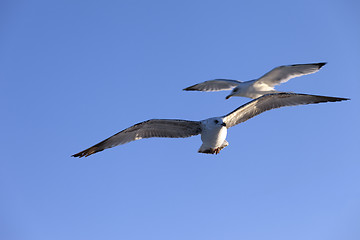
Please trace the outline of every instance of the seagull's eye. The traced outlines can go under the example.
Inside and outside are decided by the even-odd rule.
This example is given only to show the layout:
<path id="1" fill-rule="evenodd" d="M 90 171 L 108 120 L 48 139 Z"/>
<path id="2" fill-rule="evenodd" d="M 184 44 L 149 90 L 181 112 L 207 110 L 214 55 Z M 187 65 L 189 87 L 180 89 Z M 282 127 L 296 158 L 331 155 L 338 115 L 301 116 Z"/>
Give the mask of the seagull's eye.
<path id="1" fill-rule="evenodd" d="M 218 124 L 220 122 L 218 120 L 214 120 L 215 124 Z"/>

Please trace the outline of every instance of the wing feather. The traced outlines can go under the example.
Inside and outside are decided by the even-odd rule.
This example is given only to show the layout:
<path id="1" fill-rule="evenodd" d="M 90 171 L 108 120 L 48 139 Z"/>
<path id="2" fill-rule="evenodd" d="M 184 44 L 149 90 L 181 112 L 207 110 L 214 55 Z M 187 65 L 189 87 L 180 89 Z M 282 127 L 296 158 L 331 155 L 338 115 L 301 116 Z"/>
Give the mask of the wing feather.
<path id="1" fill-rule="evenodd" d="M 342 98 L 332 97 L 312 95 L 305 94 L 287 93 L 277 93 L 275 94 L 268 94 L 251 101 L 243 105 L 227 115 L 223 116 L 223 120 L 226 124 L 228 128 L 234 126 L 266 111 L 273 109 L 287 106 L 291 106 L 311 104 L 319 103 L 324 102 L 334 102 L 348 100 L 350 99 Z"/>
<path id="2" fill-rule="evenodd" d="M 242 82 L 237 80 L 223 79 L 213 79 L 215 80 L 211 80 L 207 81 L 188 87 L 182 90 L 189 91 L 204 91 L 206 92 L 211 91 L 215 91 L 230 90 L 239 85 L 239 83 L 241 83 Z"/>
<path id="3" fill-rule="evenodd" d="M 265 84 L 271 87 L 273 87 L 282 83 L 286 82 L 292 78 L 301 76 L 314 73 L 320 70 L 320 68 L 324 66 L 327 62 L 323 62 L 321 63 L 300 64 L 288 65 L 280 66 L 273 69 L 258 79 L 255 84 Z"/>
<path id="4" fill-rule="evenodd" d="M 134 125 L 116 134 L 93 146 L 87 149 L 71 156 L 76 157 L 86 157 L 90 155 L 108 148 L 127 143 L 128 142 L 145 138 L 159 137 L 170 138 L 184 138 L 200 134 L 201 132 L 201 123 L 197 121 L 192 121 L 173 119 L 154 119 L 146 121 Z"/>

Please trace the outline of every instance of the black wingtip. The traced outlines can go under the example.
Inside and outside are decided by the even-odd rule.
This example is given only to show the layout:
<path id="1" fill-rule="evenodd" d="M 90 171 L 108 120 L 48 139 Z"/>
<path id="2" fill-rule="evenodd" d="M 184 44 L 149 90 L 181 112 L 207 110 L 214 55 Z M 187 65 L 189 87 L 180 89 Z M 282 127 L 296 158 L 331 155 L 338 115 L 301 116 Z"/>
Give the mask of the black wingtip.
<path id="1" fill-rule="evenodd" d="M 83 157 L 87 157 L 93 154 L 104 150 L 106 148 L 101 147 L 101 144 L 105 141 L 107 140 L 104 140 L 104 141 L 97 144 L 87 149 L 73 155 L 71 156 L 73 157 L 77 157 L 81 158 Z"/>
<path id="2" fill-rule="evenodd" d="M 334 102 L 347 101 L 351 99 L 346 98 L 335 98 L 335 97 L 331 99 L 328 99 L 329 102 Z"/>
<path id="3" fill-rule="evenodd" d="M 323 66 L 327 64 L 327 62 L 320 62 L 322 63 L 318 63 L 318 65 L 319 69 L 323 67 Z"/>
<path id="4" fill-rule="evenodd" d="M 89 149 L 87 149 L 83 151 L 73 155 L 70 157 L 77 157 L 79 158 L 86 157 L 96 152 L 89 152 Z"/>
<path id="5" fill-rule="evenodd" d="M 194 91 L 198 90 L 193 87 L 196 85 L 191 86 L 183 89 L 181 90 L 185 91 Z"/>
<path id="6" fill-rule="evenodd" d="M 340 100 L 338 101 L 347 101 L 352 99 L 349 98 L 339 98 Z"/>
<path id="7" fill-rule="evenodd" d="M 81 158 L 84 157 L 84 155 L 82 155 L 79 153 L 77 154 L 71 155 L 71 157 L 77 157 Z M 86 157 L 87 156 L 85 156 L 85 157 Z"/>
<path id="8" fill-rule="evenodd" d="M 351 99 L 347 98 L 335 97 L 323 96 L 319 96 L 321 97 L 325 97 L 326 101 L 329 102 L 334 102 L 347 101 Z M 316 96 L 315 94 L 314 96 Z"/>

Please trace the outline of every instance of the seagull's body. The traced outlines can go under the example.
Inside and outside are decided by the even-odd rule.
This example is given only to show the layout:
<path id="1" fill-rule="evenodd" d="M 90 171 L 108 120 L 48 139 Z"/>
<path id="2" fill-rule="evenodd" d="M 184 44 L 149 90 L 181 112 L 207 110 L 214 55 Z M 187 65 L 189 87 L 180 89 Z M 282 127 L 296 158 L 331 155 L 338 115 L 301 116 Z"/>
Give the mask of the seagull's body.
<path id="1" fill-rule="evenodd" d="M 247 81 L 242 82 L 242 81 L 227 79 L 216 79 L 207 81 L 188 87 L 182 90 L 189 91 L 213 91 L 232 90 L 231 94 L 226 97 L 227 99 L 233 96 L 246 97 L 254 99 L 264 95 L 274 93 L 278 93 L 280 92 L 275 90 L 275 86 L 280 84 L 286 82 L 292 78 L 301 76 L 317 72 L 320 68 L 327 63 L 323 62 L 321 63 L 300 64 L 290 65 L 285 65 L 277 67 L 273 69 L 258 79 Z"/>
<path id="2" fill-rule="evenodd" d="M 86 157 L 99 151 L 132 141 L 144 138 L 158 137 L 175 138 L 184 138 L 201 134 L 202 145 L 199 150 L 200 153 L 207 153 L 216 154 L 229 144 L 226 140 L 227 129 L 251 118 L 263 112 L 273 109 L 288 106 L 311 104 L 323 102 L 333 102 L 347 100 L 346 98 L 339 98 L 313 95 L 289 93 L 278 93 L 276 94 L 268 94 L 251 101 L 245 104 L 226 115 L 219 117 L 210 118 L 200 121 L 193 121 L 173 119 L 154 119 L 142 122 L 134 125 L 85 150 L 73 155 L 73 157 Z"/>
<path id="3" fill-rule="evenodd" d="M 216 118 L 211 118 L 201 121 L 201 139 L 203 143 L 198 151 L 198 152 L 203 153 L 218 153 L 220 150 L 228 145 L 227 141 L 225 140 L 227 135 L 227 131 L 226 124 L 221 117 L 214 117 Z"/>

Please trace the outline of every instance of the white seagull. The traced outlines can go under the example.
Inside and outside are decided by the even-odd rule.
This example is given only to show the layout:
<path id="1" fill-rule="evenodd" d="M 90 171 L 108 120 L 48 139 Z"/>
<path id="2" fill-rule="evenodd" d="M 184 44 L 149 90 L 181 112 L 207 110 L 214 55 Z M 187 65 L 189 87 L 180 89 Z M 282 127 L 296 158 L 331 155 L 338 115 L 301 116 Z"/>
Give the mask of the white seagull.
<path id="1" fill-rule="evenodd" d="M 317 72 L 320 68 L 326 64 L 326 61 L 321 63 L 300 64 L 290 65 L 286 65 L 277 67 L 273 69 L 258 79 L 247 81 L 242 81 L 226 79 L 216 79 L 207 81 L 188 87 L 182 90 L 189 91 L 203 91 L 208 92 L 213 91 L 232 90 L 231 94 L 230 94 L 225 98 L 228 99 L 233 96 L 246 97 L 254 99 L 266 94 L 275 93 L 279 93 L 279 91 L 276 91 L 274 87 L 282 83 L 286 82 L 292 78 L 301 76 Z"/>
<path id="2" fill-rule="evenodd" d="M 221 150 L 229 144 L 225 139 L 227 135 L 227 129 L 251 118 L 261 113 L 269 110 L 286 106 L 290 106 L 310 104 L 325 102 L 332 102 L 348 100 L 350 99 L 342 98 L 292 93 L 278 93 L 276 94 L 268 94 L 247 103 L 238 108 L 225 116 L 209 118 L 201 121 L 193 121 L 173 119 L 153 119 L 136 124 L 79 153 L 72 155 L 74 157 L 86 157 L 90 155 L 118 145 L 124 144 L 128 142 L 145 138 L 157 137 L 172 138 L 182 138 L 189 137 L 201 134 L 202 145 L 198 151 L 200 153 L 218 154 Z"/>

